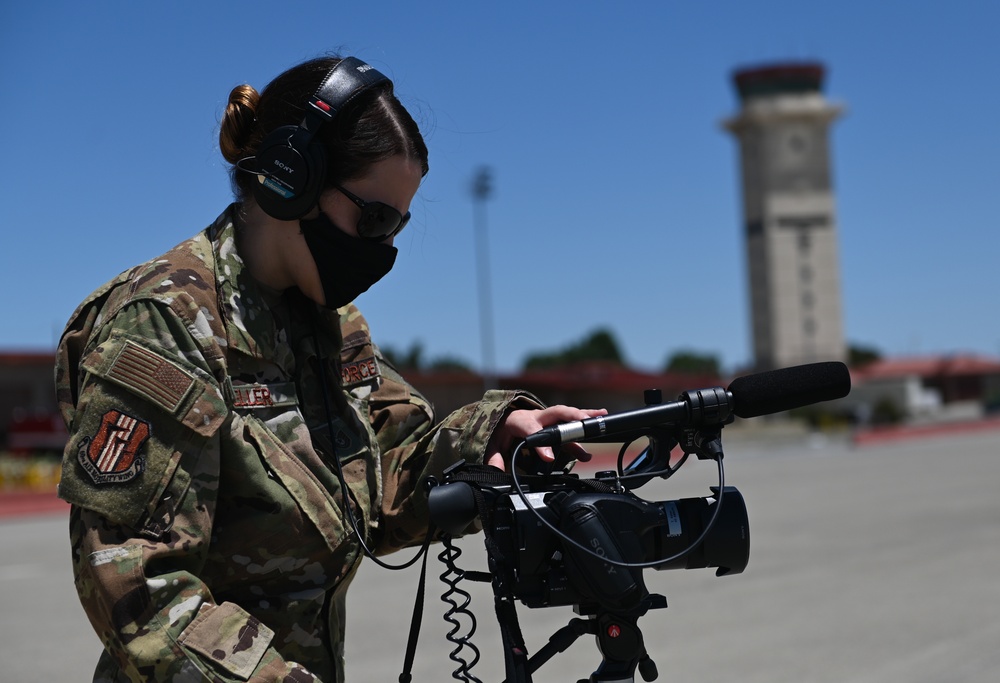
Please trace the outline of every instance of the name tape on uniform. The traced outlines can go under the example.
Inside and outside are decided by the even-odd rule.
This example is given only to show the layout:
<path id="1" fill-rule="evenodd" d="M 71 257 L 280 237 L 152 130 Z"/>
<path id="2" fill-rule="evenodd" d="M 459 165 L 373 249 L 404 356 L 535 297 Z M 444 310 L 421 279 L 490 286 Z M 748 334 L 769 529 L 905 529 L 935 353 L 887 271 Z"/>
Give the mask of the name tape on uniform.
<path id="1" fill-rule="evenodd" d="M 235 381 L 228 377 L 225 386 L 228 401 L 232 408 L 249 409 L 263 409 L 277 407 L 293 406 L 298 404 L 295 386 L 294 382 L 264 384 L 260 383 L 247 383 Z"/>
<path id="2" fill-rule="evenodd" d="M 352 361 L 347 363 L 343 363 L 341 367 L 341 379 L 343 387 L 352 387 L 358 385 L 377 381 L 381 374 L 377 359 L 373 356 L 366 358 Z"/>

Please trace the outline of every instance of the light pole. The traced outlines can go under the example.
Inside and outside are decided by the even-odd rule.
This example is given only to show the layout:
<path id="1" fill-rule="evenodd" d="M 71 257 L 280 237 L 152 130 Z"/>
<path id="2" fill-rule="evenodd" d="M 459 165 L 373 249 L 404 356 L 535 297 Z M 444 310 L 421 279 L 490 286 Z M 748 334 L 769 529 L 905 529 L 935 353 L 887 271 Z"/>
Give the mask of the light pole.
<path id="1" fill-rule="evenodd" d="M 495 366 L 494 338 L 489 250 L 487 227 L 486 201 L 492 195 L 492 170 L 488 167 L 482 165 L 475 173 L 471 187 L 474 210 L 474 228 L 476 255 L 481 345 L 482 353 L 482 373 L 484 390 L 488 390 L 498 388 Z"/>

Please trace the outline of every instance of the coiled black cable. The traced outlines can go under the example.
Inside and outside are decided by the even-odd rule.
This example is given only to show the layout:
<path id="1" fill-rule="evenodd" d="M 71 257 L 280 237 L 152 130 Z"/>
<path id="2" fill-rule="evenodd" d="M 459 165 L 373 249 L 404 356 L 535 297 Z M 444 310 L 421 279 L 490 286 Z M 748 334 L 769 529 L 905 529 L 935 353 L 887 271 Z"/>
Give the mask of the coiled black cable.
<path id="1" fill-rule="evenodd" d="M 480 660 L 481 652 L 470 640 L 476 631 L 477 623 L 474 615 L 468 608 L 471 603 L 471 595 L 457 586 L 465 574 L 455 564 L 462 551 L 453 544 L 450 534 L 442 537 L 443 549 L 437 557 L 447 568 L 439 577 L 448 587 L 441 597 L 442 601 L 450 606 L 443 619 L 453 627 L 446 635 L 446 639 L 457 646 L 449 654 L 449 658 L 459 666 L 451 673 L 455 680 L 467 682 L 482 683 L 478 678 L 471 674 L 470 670 Z M 467 661 L 467 653 L 471 653 L 473 660 Z M 468 631 L 463 635 L 458 635 L 464 628 Z M 465 624 L 460 618 L 466 619 Z"/>

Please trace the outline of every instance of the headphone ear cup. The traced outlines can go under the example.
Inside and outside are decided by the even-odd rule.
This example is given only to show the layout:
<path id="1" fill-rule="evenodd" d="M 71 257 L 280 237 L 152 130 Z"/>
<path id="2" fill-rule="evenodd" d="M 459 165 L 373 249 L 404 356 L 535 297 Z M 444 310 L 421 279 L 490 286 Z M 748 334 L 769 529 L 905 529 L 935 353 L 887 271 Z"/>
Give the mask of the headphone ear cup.
<path id="1" fill-rule="evenodd" d="M 322 143 L 315 140 L 308 142 L 303 150 L 296 140 L 302 128 L 296 126 L 282 126 L 270 133 L 264 140 L 256 157 L 257 183 L 253 187 L 253 195 L 257 203 L 268 215 L 280 220 L 296 220 L 305 215 L 317 205 L 326 177 L 326 157 Z"/>

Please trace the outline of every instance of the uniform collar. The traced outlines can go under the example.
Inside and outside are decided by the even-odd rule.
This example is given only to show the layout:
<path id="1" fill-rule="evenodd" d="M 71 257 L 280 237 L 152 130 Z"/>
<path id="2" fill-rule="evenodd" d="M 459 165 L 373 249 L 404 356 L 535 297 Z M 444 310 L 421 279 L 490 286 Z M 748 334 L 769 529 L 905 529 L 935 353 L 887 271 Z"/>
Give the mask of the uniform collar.
<path id="1" fill-rule="evenodd" d="M 208 236 L 211 241 L 215 258 L 215 271 L 220 311 L 224 317 L 229 349 L 259 359 L 275 359 L 279 346 L 287 345 L 266 302 L 265 298 L 258 284 L 250 274 L 238 250 L 235 218 L 239 205 L 231 204 L 209 228 Z"/>
<path id="2" fill-rule="evenodd" d="M 257 359 L 273 362 L 290 372 L 295 365 L 292 346 L 289 342 L 287 327 L 279 324 L 268 302 L 283 298 L 285 305 L 291 305 L 292 329 L 298 328 L 309 321 L 295 320 L 306 312 L 305 307 L 318 311 L 317 324 L 336 347 L 340 346 L 339 315 L 335 312 L 318 306 L 297 292 L 292 295 L 268 292 L 251 275 L 239 253 L 237 235 L 236 216 L 240 207 L 232 203 L 210 227 L 208 233 L 215 257 L 215 270 L 220 310 L 223 315 L 230 349 Z"/>

